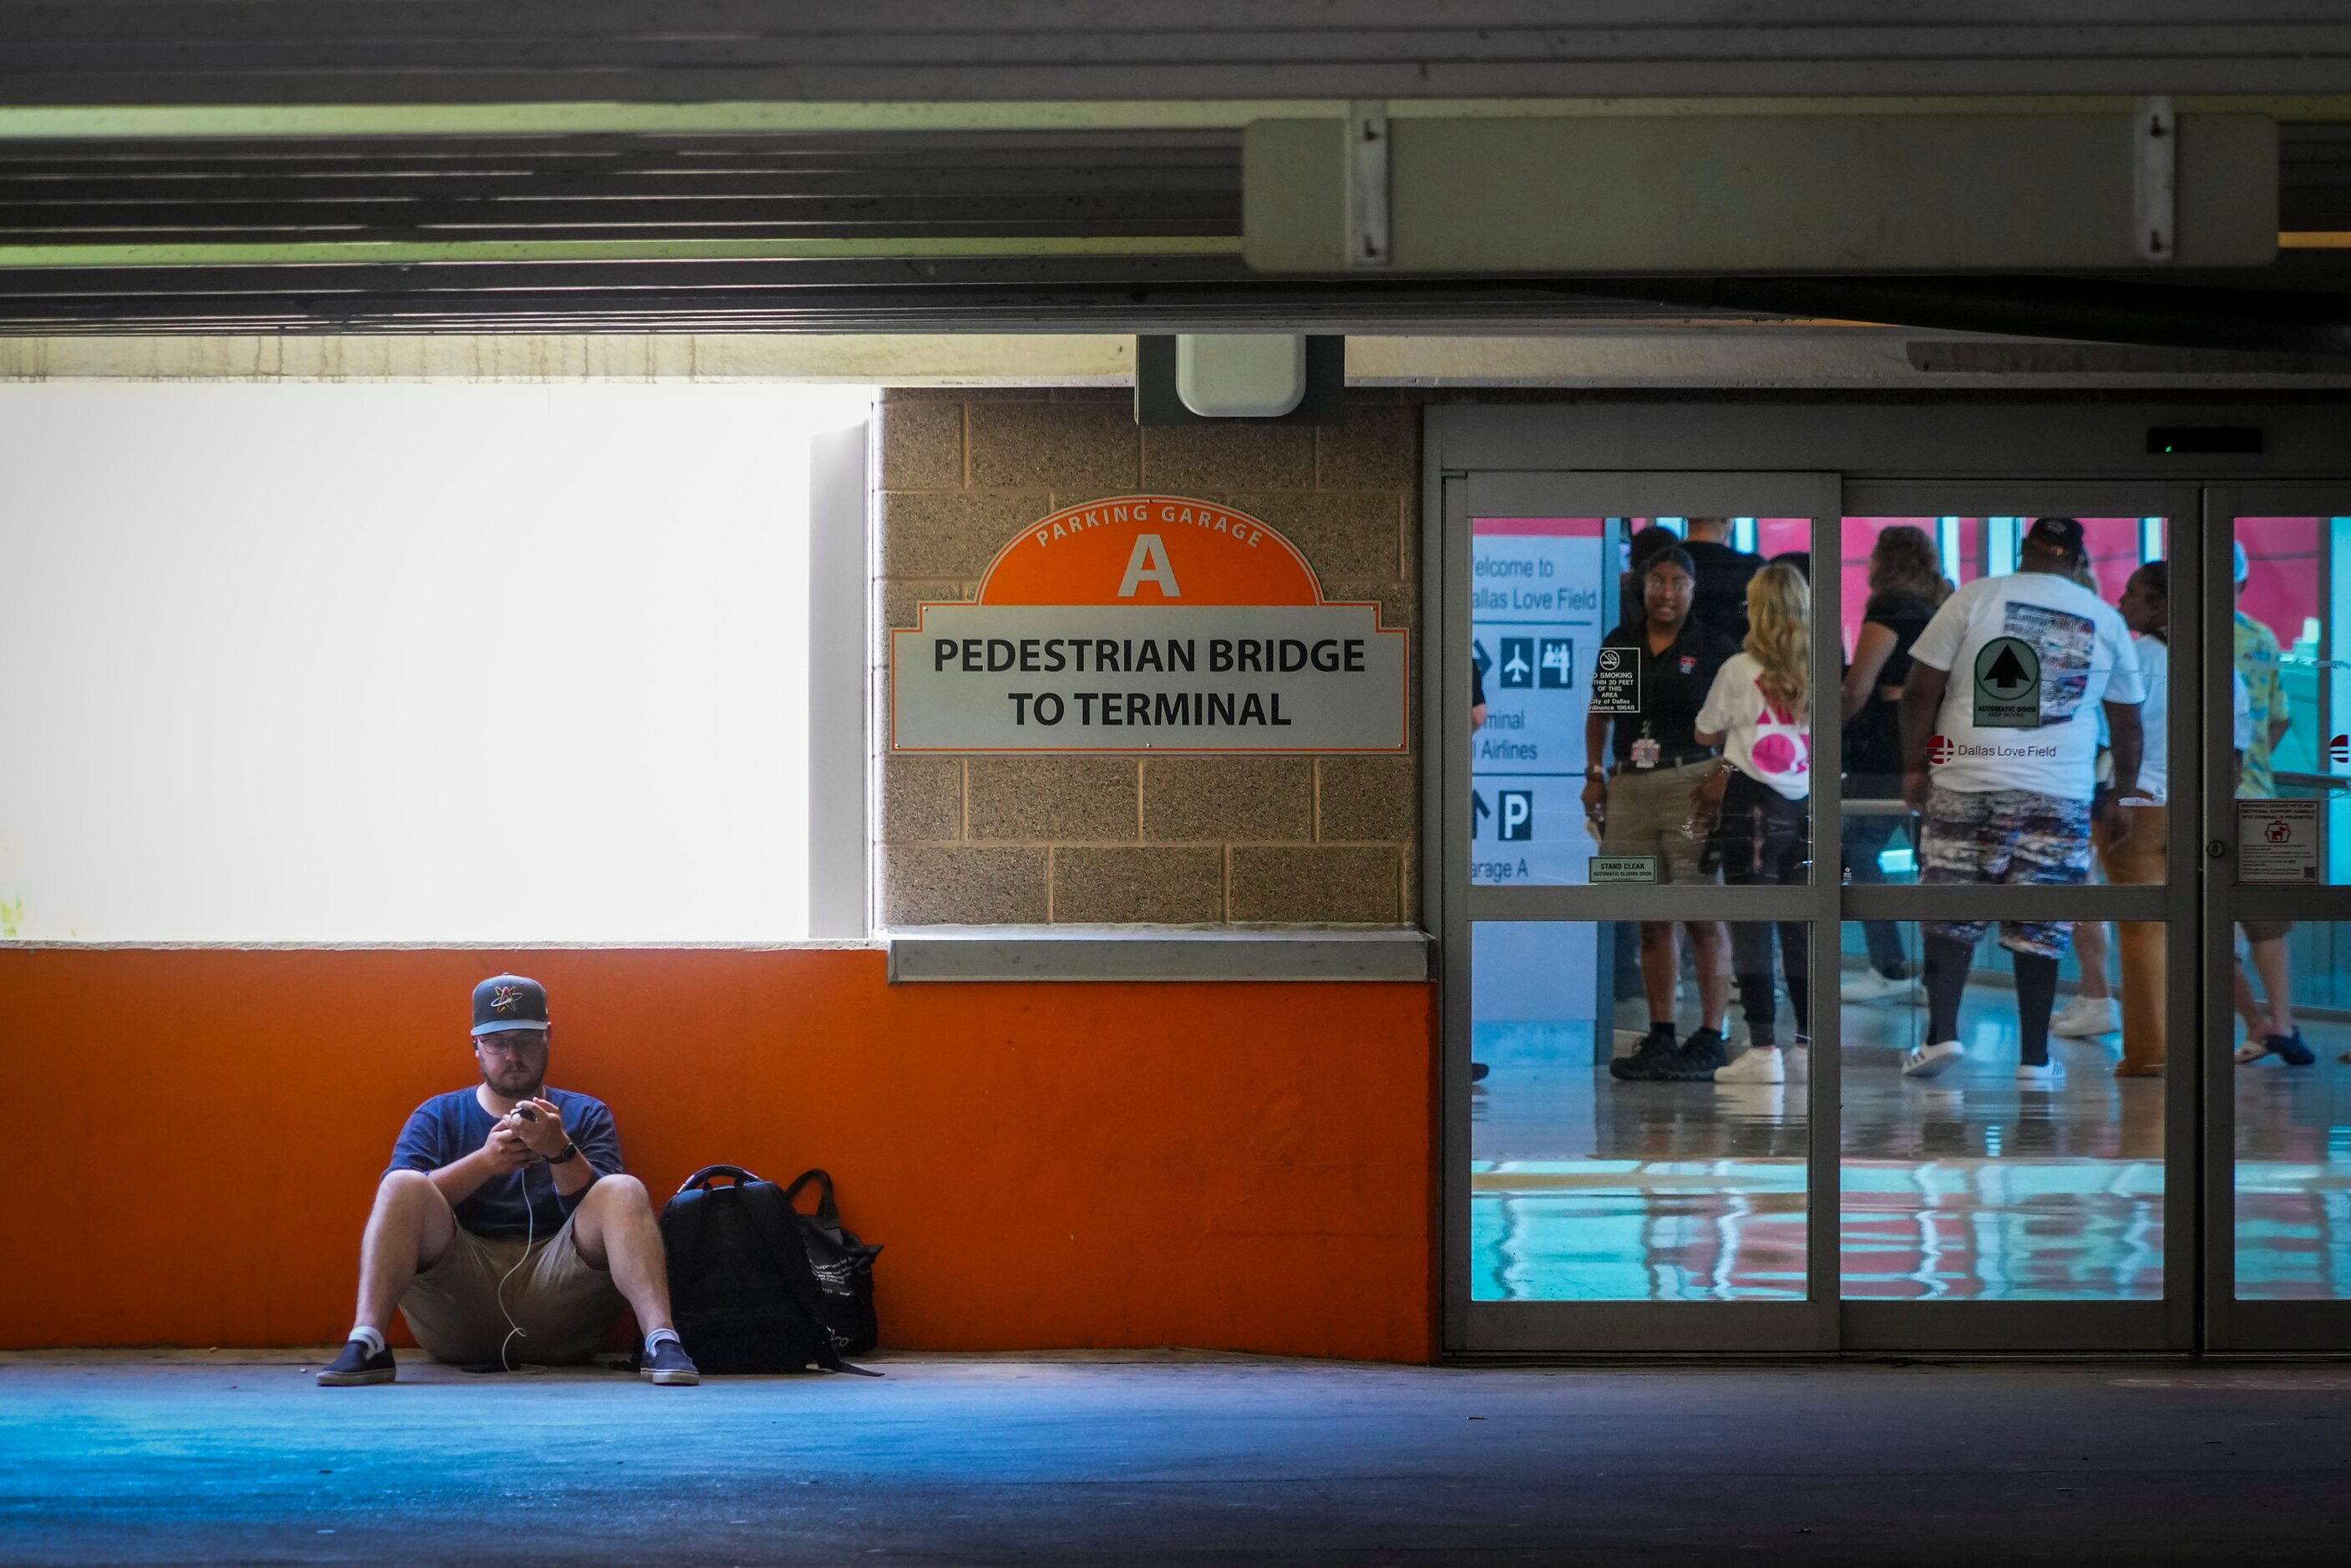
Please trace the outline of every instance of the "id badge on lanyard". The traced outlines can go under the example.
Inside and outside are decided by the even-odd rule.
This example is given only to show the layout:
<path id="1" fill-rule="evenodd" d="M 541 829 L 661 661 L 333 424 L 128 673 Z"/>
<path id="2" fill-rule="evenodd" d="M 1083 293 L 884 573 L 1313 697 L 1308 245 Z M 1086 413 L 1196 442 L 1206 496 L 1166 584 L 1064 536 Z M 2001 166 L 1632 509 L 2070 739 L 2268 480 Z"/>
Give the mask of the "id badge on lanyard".
<path id="1" fill-rule="evenodd" d="M 1649 732 L 1649 725 L 1645 722 L 1642 734 L 1633 742 L 1630 750 L 1631 765 L 1638 770 L 1651 770 L 1657 766 L 1661 754 L 1661 744 Z"/>

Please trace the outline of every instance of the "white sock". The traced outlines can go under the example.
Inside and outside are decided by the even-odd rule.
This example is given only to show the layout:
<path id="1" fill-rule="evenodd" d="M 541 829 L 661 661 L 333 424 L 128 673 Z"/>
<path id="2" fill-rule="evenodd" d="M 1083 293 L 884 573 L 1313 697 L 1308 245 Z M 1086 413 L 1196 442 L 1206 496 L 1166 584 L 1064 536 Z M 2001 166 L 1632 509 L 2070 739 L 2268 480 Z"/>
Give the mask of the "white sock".
<path id="1" fill-rule="evenodd" d="M 666 1328 L 653 1331 L 644 1337 L 644 1354 L 650 1357 L 663 1341 L 683 1344 L 681 1338 L 674 1329 Z"/>
<path id="2" fill-rule="evenodd" d="M 387 1346 L 381 1332 L 371 1326 L 355 1325 L 347 1336 L 349 1340 L 363 1343 L 371 1357 L 383 1353 Z"/>

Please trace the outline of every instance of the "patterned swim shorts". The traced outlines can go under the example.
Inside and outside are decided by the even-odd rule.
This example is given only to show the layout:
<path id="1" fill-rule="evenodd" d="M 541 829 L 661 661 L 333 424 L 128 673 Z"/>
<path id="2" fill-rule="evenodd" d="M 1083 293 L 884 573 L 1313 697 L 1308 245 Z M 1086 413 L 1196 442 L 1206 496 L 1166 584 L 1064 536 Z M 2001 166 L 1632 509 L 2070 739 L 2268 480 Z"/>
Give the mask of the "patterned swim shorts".
<path id="1" fill-rule="evenodd" d="M 1938 787 L 1930 792 L 1924 815 L 1921 882 L 1927 885 L 2080 884 L 2087 881 L 2091 864 L 2091 803 L 2024 791 L 1957 792 Z M 2062 956 L 2070 939 L 2070 921 L 2002 921 L 2000 943 L 2011 950 L 2054 958 Z M 1922 922 L 1924 934 L 1973 944 L 1981 940 L 1989 922 Z"/>

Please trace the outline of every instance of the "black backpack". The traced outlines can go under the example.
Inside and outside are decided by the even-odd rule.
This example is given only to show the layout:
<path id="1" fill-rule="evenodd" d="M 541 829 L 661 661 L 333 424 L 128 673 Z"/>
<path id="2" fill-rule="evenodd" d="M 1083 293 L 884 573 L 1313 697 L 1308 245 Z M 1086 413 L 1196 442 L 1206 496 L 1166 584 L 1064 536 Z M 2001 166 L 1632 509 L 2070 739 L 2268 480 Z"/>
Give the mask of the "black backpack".
<path id="1" fill-rule="evenodd" d="M 719 1165 L 695 1172 L 664 1207 L 660 1218 L 674 1309 L 685 1350 L 704 1371 L 716 1374 L 792 1372 L 814 1366 L 855 1372 L 841 1357 L 872 1350 L 877 1334 L 871 1266 L 881 1247 L 865 1245 L 841 1226 L 829 1174 L 809 1170 L 785 1189 L 735 1166 Z M 793 1200 L 810 1181 L 820 1183 L 820 1205 L 814 1216 L 799 1213 Z"/>

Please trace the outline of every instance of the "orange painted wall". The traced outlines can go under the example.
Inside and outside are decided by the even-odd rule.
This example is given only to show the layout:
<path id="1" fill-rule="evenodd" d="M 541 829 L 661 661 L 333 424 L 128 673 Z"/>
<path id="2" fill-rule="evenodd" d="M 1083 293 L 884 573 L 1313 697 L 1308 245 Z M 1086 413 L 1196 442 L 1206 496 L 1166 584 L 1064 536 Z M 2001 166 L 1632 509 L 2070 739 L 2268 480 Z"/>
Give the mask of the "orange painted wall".
<path id="1" fill-rule="evenodd" d="M 272 1345 L 328 1342 L 349 1326 L 356 1243 L 374 1185 L 402 1118 L 426 1096 L 474 1082 L 465 1005 L 474 981 L 509 966 L 548 983 L 558 1024 L 551 1082 L 603 1097 L 613 1106 L 630 1167 L 660 1196 L 698 1166 L 726 1159 L 778 1179 L 820 1164 L 835 1173 L 850 1225 L 887 1248 L 877 1271 L 885 1344 L 900 1347 L 975 1349 L 1180 1345 L 1409 1362 L 1430 1358 L 1436 1339 L 1433 990 L 1396 984 L 887 984 L 877 950 L 0 950 L 0 1345 Z"/>

